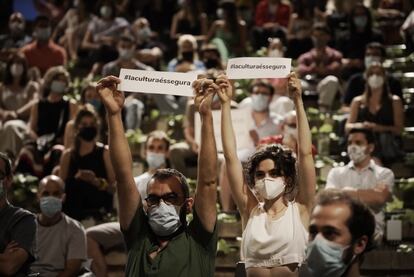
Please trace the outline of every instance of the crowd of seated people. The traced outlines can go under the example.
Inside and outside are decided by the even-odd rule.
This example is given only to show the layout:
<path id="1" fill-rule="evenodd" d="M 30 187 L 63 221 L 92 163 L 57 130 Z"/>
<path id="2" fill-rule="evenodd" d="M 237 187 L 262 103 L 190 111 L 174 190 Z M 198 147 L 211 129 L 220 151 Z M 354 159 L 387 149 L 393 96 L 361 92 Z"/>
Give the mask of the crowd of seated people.
<path id="1" fill-rule="evenodd" d="M 407 60 L 413 60 L 414 30 L 413 2 L 402 0 L 348 1 L 259 0 L 255 1 L 216 0 L 138 1 L 128 0 L 33 1 L 33 5 L 11 4 L 0 28 L 0 227 L 0 266 L 0 276 L 26 276 L 30 273 L 42 276 L 77 276 L 89 271 L 98 276 L 109 276 L 104 255 L 115 247 L 128 254 L 125 271 L 128 276 L 213 276 L 218 234 L 216 204 L 222 212 L 238 216 L 242 222 L 240 254 L 247 276 L 359 276 L 359 268 L 365 252 L 384 242 L 384 207 L 393 197 L 397 175 L 391 168 L 405 156 L 403 143 L 407 104 L 403 92 L 411 88 L 407 81 L 390 71 L 392 58 L 387 50 L 398 44 Z M 116 91 L 121 68 L 151 71 L 196 72 L 200 77 L 193 83 L 194 97 Z M 339 150 L 347 164 L 331 169 L 323 186 L 317 183 L 313 126 L 306 112 L 311 105 L 327 115 L 341 114 L 343 120 L 336 131 L 344 143 Z M 284 78 L 253 79 L 246 83 L 228 79 L 225 69 L 230 58 L 253 57 L 292 58 L 292 72 Z M 36 177 L 36 197 L 30 211 L 15 206 L 14 184 L 20 175 Z M 233 115 L 245 111 L 249 122 L 246 138 L 239 138 L 239 129 L 247 126 L 233 120 Z M 331 217 L 338 217 L 332 224 L 344 237 L 332 237 L 323 232 Z M 139 151 L 126 138 L 126 133 L 141 134 Z M 329 268 L 331 258 L 342 267 Z M 188 180 L 195 180 L 196 188 L 189 188 Z M 248 140 L 251 147 L 237 144 Z M 217 131 L 221 140 L 213 139 Z M 214 129 L 219 118 L 220 129 Z"/>

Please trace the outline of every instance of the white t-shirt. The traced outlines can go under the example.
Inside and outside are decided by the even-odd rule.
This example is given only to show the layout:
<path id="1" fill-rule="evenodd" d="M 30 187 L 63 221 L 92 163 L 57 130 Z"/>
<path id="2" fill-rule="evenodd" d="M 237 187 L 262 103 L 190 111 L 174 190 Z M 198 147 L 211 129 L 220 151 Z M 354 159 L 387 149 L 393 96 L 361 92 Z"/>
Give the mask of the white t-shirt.
<path id="1" fill-rule="evenodd" d="M 67 260 L 78 259 L 85 261 L 87 257 L 86 246 L 86 234 L 82 225 L 77 221 L 62 213 L 62 217 L 59 222 L 52 226 L 43 226 L 37 221 L 38 225 L 36 238 L 37 246 L 37 260 L 32 264 L 31 269 L 33 272 L 40 273 L 40 276 L 45 277 L 53 277 L 57 276 L 59 272 L 63 271 Z"/>

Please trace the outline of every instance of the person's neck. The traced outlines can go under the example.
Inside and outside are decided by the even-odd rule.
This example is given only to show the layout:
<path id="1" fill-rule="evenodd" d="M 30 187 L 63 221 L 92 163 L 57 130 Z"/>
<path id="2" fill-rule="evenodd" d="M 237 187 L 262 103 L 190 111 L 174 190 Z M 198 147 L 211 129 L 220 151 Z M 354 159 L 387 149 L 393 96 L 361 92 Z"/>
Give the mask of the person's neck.
<path id="1" fill-rule="evenodd" d="M 381 88 L 371 89 L 371 99 L 375 101 L 377 101 L 381 99 L 382 95 L 382 88 L 380 87 Z"/>
<path id="2" fill-rule="evenodd" d="M 359 259 L 355 260 L 352 264 L 344 277 L 360 277 L 359 263 L 358 260 Z"/>
<path id="3" fill-rule="evenodd" d="M 361 162 L 357 164 L 354 163 L 354 165 L 357 170 L 361 170 L 365 168 L 369 165 L 371 160 L 371 156 L 368 156 L 366 159 Z"/>
<path id="4" fill-rule="evenodd" d="M 15 87 L 20 87 L 21 76 L 15 76 L 17 77 L 13 77 L 12 86 Z"/>
<path id="5" fill-rule="evenodd" d="M 36 41 L 38 46 L 44 46 L 48 44 L 49 43 L 49 39 L 45 40 L 39 40 L 39 39 Z"/>
<path id="6" fill-rule="evenodd" d="M 260 124 L 266 119 L 269 117 L 269 110 L 267 109 L 263 111 L 257 111 L 253 110 L 252 112 L 252 116 L 255 122 L 255 125 L 259 125 Z"/>
<path id="7" fill-rule="evenodd" d="M 41 213 L 38 218 L 39 223 L 44 226 L 50 226 L 54 225 L 60 221 L 62 217 L 62 213 L 60 212 L 58 212 L 58 213 L 51 217 L 48 217 L 46 216 Z"/>
<path id="8" fill-rule="evenodd" d="M 264 208 L 268 214 L 268 215 L 272 216 L 276 216 L 278 215 L 285 210 L 287 206 L 284 200 L 283 195 L 282 195 L 277 198 L 270 200 L 265 200 L 264 203 Z"/>
<path id="9" fill-rule="evenodd" d="M 89 153 L 93 151 L 94 148 L 96 143 L 95 140 L 90 141 L 86 141 L 82 140 L 81 145 L 79 151 L 79 153 L 81 156 Z"/>
<path id="10" fill-rule="evenodd" d="M 61 101 L 62 97 L 56 93 L 51 93 L 53 92 L 49 93 L 48 98 L 47 96 L 48 101 L 52 103 L 56 103 L 60 101 Z"/>

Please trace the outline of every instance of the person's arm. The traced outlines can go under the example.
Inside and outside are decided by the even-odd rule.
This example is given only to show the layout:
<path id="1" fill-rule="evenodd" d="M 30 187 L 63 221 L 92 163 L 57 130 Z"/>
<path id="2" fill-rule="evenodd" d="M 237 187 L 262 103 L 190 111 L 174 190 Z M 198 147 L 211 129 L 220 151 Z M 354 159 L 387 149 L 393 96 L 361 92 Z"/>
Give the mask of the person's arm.
<path id="1" fill-rule="evenodd" d="M 350 130 L 355 128 L 358 129 L 364 128 L 364 124 L 361 122 L 356 122 L 358 114 L 358 110 L 361 103 L 361 97 L 357 97 L 353 99 L 351 103 L 349 116 L 347 120 L 345 126 L 345 130 L 347 134 Z"/>
<path id="2" fill-rule="evenodd" d="M 21 267 L 27 260 L 29 256 L 28 254 L 23 248 L 19 247 L 17 243 L 13 242 L 11 242 L 6 248 L 4 253 L 0 253 L 0 275 L 3 276 L 12 276 L 17 273 L 17 272 Z"/>
<path id="3" fill-rule="evenodd" d="M 380 208 L 384 206 L 392 197 L 392 195 L 389 189 L 386 185 L 380 184 L 378 184 L 375 188 L 369 189 L 355 189 L 357 190 L 352 189 L 344 188 L 344 192 L 357 199 L 364 203 L 370 207 L 375 208 Z"/>
<path id="4" fill-rule="evenodd" d="M 237 149 L 236 140 L 232 123 L 231 114 L 231 102 L 233 91 L 231 84 L 225 75 L 220 75 L 216 81 L 220 87 L 218 93 L 221 103 L 221 128 L 223 151 L 226 164 L 226 169 L 229 180 L 229 183 L 232 195 L 241 214 L 246 216 L 248 198 L 243 188 L 244 182 L 242 165 L 237 155 Z"/>
<path id="5" fill-rule="evenodd" d="M 323 67 L 324 69 L 324 75 L 332 75 L 339 76 L 342 64 L 342 55 L 338 53 L 334 53 L 333 61 L 329 64 Z"/>
<path id="6" fill-rule="evenodd" d="M 66 150 L 67 148 L 73 147 L 74 137 L 74 120 L 69 120 L 66 125 L 65 128 L 64 133 L 63 144 Z"/>
<path id="7" fill-rule="evenodd" d="M 298 72 L 301 77 L 304 77 L 305 75 L 314 73 L 316 69 L 316 65 L 313 61 L 310 53 L 306 53 L 304 54 L 303 54 L 299 57 L 298 62 L 299 66 L 298 67 Z"/>
<path id="8" fill-rule="evenodd" d="M 82 42 L 81 45 L 83 49 L 95 49 L 93 50 L 99 49 L 100 45 L 99 43 L 94 43 L 92 39 L 92 33 L 88 26 L 88 30 L 86 32 Z"/>
<path id="9" fill-rule="evenodd" d="M 215 36 L 217 29 L 219 25 L 218 20 L 217 20 L 213 22 L 210 28 L 207 33 L 205 41 L 207 42 L 211 40 Z"/>
<path id="10" fill-rule="evenodd" d="M 103 154 L 105 168 L 107 176 L 107 180 L 108 186 L 106 189 L 107 191 L 111 193 L 115 192 L 115 175 L 110 159 L 108 148 L 105 147 L 104 152 L 104 156 Z"/>
<path id="11" fill-rule="evenodd" d="M 170 29 L 170 39 L 174 40 L 178 38 L 179 34 L 177 34 L 177 23 L 179 19 L 180 13 L 178 13 L 173 16 L 173 17 Z"/>
<path id="12" fill-rule="evenodd" d="M 194 203 L 197 214 L 205 230 L 211 233 L 213 232 L 216 224 L 217 213 L 216 209 L 217 193 L 217 152 L 214 134 L 213 123 L 213 119 L 211 109 L 211 104 L 214 94 L 217 92 L 218 86 L 211 81 L 204 78 L 194 81 L 194 87 L 196 94 L 195 101 L 195 105 L 200 115 L 201 121 L 201 134 L 200 151 L 198 156 L 197 183 Z"/>
<path id="13" fill-rule="evenodd" d="M 122 81 L 114 76 L 109 76 L 102 79 L 98 82 L 97 90 L 106 109 L 109 133 L 109 152 L 112 165 L 114 170 L 117 186 L 119 205 L 119 219 L 122 230 L 127 230 L 138 208 L 141 204 L 141 198 L 134 181 L 132 173 L 132 158 L 128 143 L 126 139 L 121 116 L 121 112 L 124 102 L 124 94 L 115 88 Z"/>
<path id="14" fill-rule="evenodd" d="M 64 271 L 60 272 L 57 276 L 58 277 L 69 277 L 78 276 L 78 274 L 81 268 L 82 262 L 82 260 L 80 259 L 70 259 L 65 262 L 65 266 Z"/>
<path id="15" fill-rule="evenodd" d="M 72 150 L 71 148 L 65 150 L 60 159 L 60 164 L 59 177 L 65 182 L 68 176 L 69 167 L 70 163 L 70 159 Z"/>
<path id="16" fill-rule="evenodd" d="M 288 86 L 289 93 L 295 104 L 297 118 L 298 140 L 297 139 L 298 151 L 297 155 L 298 163 L 298 179 L 299 189 L 297 197 L 297 202 L 305 205 L 308 209 L 309 212 L 313 205 L 316 188 L 316 175 L 313 156 L 312 153 L 312 147 L 311 134 L 302 99 L 302 89 L 300 81 L 294 72 L 289 75 Z"/>
<path id="17" fill-rule="evenodd" d="M 36 139 L 37 137 L 37 132 L 38 114 L 38 109 L 39 101 L 37 100 L 33 105 L 30 112 L 29 124 L 30 130 L 29 130 L 31 138 Z"/>

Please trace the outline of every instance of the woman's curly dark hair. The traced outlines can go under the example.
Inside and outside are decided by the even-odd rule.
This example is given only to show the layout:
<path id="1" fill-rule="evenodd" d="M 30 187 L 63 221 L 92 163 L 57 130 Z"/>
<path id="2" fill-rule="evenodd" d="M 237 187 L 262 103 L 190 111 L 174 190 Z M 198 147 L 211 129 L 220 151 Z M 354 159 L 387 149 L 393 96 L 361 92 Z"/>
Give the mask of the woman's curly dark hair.
<path id="1" fill-rule="evenodd" d="M 264 160 L 269 159 L 274 160 L 275 166 L 279 171 L 281 176 L 285 177 L 286 187 L 283 195 L 288 201 L 292 201 L 295 197 L 297 193 L 297 182 L 296 161 L 293 152 L 289 149 L 279 144 L 271 144 L 263 147 L 257 150 L 249 159 L 245 165 L 245 174 L 248 186 L 251 188 L 253 188 L 255 184 L 255 174 L 258 166 L 260 162 Z"/>

